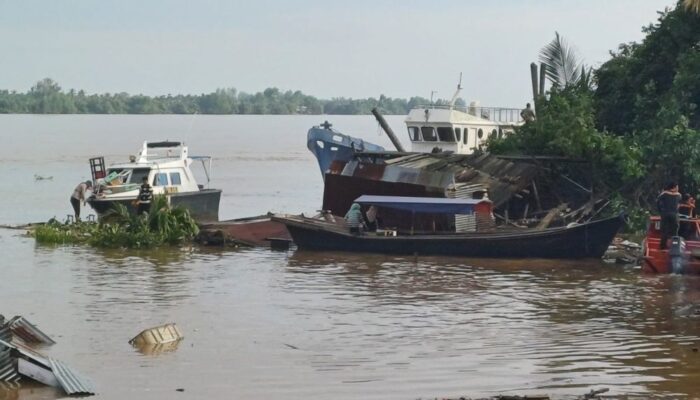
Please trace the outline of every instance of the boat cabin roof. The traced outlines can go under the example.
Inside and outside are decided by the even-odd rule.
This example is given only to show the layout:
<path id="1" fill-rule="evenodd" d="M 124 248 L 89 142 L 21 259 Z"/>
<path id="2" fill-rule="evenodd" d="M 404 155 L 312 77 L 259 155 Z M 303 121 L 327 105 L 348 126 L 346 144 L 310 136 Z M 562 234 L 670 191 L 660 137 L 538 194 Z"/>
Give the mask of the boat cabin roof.
<path id="1" fill-rule="evenodd" d="M 401 210 L 421 213 L 444 214 L 469 214 L 473 212 L 476 205 L 484 203 L 488 204 L 492 202 L 485 199 L 466 199 L 444 198 L 414 197 L 398 196 L 362 195 L 353 202 L 365 205 L 371 205 L 396 209 Z"/>

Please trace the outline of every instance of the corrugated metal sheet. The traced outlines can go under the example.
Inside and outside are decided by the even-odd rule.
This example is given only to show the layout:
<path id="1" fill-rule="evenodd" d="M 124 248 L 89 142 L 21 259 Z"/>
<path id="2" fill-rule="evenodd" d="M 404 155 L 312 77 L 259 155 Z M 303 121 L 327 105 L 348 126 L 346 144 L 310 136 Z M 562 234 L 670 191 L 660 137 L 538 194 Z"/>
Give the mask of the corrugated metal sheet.
<path id="1" fill-rule="evenodd" d="M 6 341 L 8 342 L 12 340 L 12 332 L 11 332 L 9 324 L 5 323 L 5 320 L 4 316 L 0 315 L 0 340 Z"/>
<path id="2" fill-rule="evenodd" d="M 0 343 L 0 382 L 4 382 L 10 384 L 10 385 L 15 384 L 21 379 L 18 373 L 11 354 L 11 348 Z"/>
<path id="3" fill-rule="evenodd" d="M 83 376 L 79 373 L 63 363 L 53 358 L 49 358 L 49 362 L 52 370 L 64 391 L 69 395 L 95 395 L 95 390 L 91 381 Z"/>
<path id="4" fill-rule="evenodd" d="M 0 343 L 0 382 L 7 383 L 10 387 L 18 382 L 20 378 L 15 365 L 11 356 L 11 348 Z M 0 315 L 0 340 L 9 342 L 12 338 L 12 334 L 10 329 L 9 324 L 5 323 L 5 319 L 4 316 Z"/>
<path id="5" fill-rule="evenodd" d="M 56 343 L 55 341 L 24 318 L 20 316 L 16 316 L 8 322 L 9 325 L 13 334 L 19 337 L 28 343 L 40 343 L 52 345 Z"/>
<path id="6" fill-rule="evenodd" d="M 384 180 L 420 184 L 430 187 L 445 186 L 454 183 L 480 184 L 488 188 L 489 196 L 496 206 L 503 204 L 515 194 L 529 186 L 539 170 L 538 166 L 530 162 L 504 159 L 488 154 L 461 155 L 446 153 L 424 153 L 422 154 L 413 154 L 395 158 L 386 161 Z M 395 168 L 401 168 L 401 174 L 391 170 Z M 414 173 L 408 173 L 412 168 Z"/>

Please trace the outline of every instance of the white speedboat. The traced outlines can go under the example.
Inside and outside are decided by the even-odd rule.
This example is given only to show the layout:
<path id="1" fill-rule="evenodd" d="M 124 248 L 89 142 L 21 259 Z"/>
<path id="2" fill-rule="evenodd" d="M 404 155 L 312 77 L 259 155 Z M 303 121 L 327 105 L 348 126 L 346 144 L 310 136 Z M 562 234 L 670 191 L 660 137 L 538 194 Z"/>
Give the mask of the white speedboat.
<path id="1" fill-rule="evenodd" d="M 144 177 L 148 178 L 154 195 L 165 195 L 171 206 L 184 206 L 198 222 L 218 221 L 218 214 L 221 190 L 208 188 L 197 183 L 190 166 L 196 161 L 200 161 L 208 184 L 211 176 L 211 156 L 190 156 L 186 145 L 181 142 L 166 141 L 162 142 L 144 142 L 138 156 L 131 156 L 129 162 L 113 164 L 106 168 L 103 156 L 90 159 L 94 191 L 88 202 L 98 215 L 103 215 L 117 203 L 124 205 L 135 212 L 135 203 Z"/>

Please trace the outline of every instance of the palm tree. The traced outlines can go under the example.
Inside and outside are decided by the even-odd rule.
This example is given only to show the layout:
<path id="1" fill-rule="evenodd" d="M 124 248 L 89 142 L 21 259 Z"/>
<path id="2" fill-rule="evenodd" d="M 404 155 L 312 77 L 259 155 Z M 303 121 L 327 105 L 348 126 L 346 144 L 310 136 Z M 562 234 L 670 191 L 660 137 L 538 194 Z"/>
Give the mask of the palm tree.
<path id="1" fill-rule="evenodd" d="M 683 4 L 688 11 L 692 11 L 696 13 L 700 13 L 700 0 L 683 0 Z"/>
<path id="2" fill-rule="evenodd" d="M 545 68 L 547 77 L 553 86 L 564 87 L 577 84 L 582 80 L 588 81 L 588 73 L 585 66 L 579 59 L 574 48 L 570 47 L 562 37 L 556 32 L 555 39 L 540 50 L 539 60 Z"/>

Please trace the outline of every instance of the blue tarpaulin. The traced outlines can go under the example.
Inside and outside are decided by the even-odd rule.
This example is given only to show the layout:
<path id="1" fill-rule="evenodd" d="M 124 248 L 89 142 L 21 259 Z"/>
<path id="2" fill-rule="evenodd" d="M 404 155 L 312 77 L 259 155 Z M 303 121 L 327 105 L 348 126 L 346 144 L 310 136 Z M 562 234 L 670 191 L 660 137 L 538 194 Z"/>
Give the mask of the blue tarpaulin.
<path id="1" fill-rule="evenodd" d="M 477 199 L 430 198 L 426 197 L 383 196 L 364 195 L 356 199 L 355 202 L 364 205 L 371 205 L 421 213 L 460 214 L 468 214 L 472 213 L 475 205 L 484 202 L 489 202 L 489 200 Z"/>

